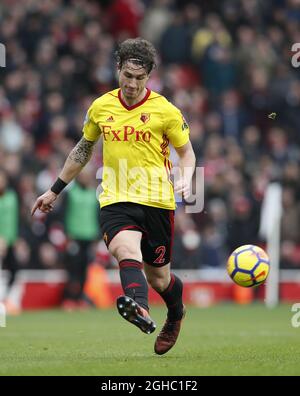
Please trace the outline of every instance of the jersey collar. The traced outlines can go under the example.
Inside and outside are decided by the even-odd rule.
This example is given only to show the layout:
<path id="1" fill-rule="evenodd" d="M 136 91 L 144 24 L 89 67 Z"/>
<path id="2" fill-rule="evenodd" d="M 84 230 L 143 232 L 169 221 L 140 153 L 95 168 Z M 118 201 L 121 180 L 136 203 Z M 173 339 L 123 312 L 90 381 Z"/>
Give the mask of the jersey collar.
<path id="1" fill-rule="evenodd" d="M 143 99 L 139 102 L 131 106 L 128 106 L 122 98 L 121 95 L 121 89 L 119 89 L 118 93 L 118 97 L 120 102 L 124 108 L 128 110 L 132 110 L 140 106 L 146 102 L 149 97 L 151 93 L 151 90 L 147 88 L 145 89 L 147 90 L 146 94 Z"/>

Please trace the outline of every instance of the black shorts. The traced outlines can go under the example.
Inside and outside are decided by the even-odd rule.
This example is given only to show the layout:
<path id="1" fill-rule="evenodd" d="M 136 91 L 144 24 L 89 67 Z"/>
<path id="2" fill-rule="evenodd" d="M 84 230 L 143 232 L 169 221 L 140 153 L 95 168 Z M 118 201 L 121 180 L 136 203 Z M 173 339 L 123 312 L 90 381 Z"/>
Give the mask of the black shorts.
<path id="1" fill-rule="evenodd" d="M 163 209 L 129 202 L 122 202 L 110 205 L 101 208 L 100 213 L 100 222 L 104 240 L 107 247 L 115 235 L 121 231 L 126 230 L 138 230 L 142 232 L 141 249 L 144 262 L 155 267 L 161 267 L 169 263 L 171 259 L 171 254 L 173 241 L 174 227 L 174 210 Z"/>

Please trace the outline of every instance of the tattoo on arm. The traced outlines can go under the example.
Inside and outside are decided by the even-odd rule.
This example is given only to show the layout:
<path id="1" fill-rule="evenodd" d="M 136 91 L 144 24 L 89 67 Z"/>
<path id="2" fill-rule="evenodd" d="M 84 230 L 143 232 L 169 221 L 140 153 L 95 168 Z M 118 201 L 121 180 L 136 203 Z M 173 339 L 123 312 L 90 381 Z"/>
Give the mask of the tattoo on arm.
<path id="1" fill-rule="evenodd" d="M 81 139 L 74 148 L 69 155 L 69 159 L 84 166 L 88 162 L 91 157 L 95 143 L 87 140 L 83 137 Z"/>

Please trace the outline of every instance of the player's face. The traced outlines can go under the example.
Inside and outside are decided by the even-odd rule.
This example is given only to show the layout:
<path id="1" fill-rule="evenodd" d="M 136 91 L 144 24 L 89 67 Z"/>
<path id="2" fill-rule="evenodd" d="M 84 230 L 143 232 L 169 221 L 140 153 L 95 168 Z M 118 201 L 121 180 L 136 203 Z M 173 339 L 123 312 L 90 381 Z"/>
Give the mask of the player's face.
<path id="1" fill-rule="evenodd" d="M 119 84 L 123 94 L 125 98 L 131 101 L 139 98 L 143 93 L 147 82 L 149 78 L 149 76 L 146 71 L 143 67 L 138 68 L 133 64 L 127 61 L 122 67 L 119 71 Z"/>

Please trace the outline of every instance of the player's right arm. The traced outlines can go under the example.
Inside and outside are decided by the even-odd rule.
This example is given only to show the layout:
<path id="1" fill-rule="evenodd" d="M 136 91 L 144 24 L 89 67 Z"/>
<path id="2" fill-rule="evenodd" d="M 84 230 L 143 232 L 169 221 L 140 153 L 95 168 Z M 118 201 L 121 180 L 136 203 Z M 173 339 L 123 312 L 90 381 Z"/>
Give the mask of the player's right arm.
<path id="1" fill-rule="evenodd" d="M 70 183 L 80 172 L 83 168 L 89 161 L 92 155 L 93 149 L 96 142 L 87 140 L 84 135 L 70 153 L 59 176 L 66 184 Z"/>
<path id="2" fill-rule="evenodd" d="M 84 123 L 83 132 L 83 136 L 70 153 L 66 161 L 62 170 L 53 186 L 36 200 L 31 211 L 31 215 L 34 215 L 35 211 L 38 209 L 45 213 L 52 211 L 54 202 L 59 194 L 67 184 L 69 184 L 81 171 L 91 158 L 94 147 L 101 133 L 99 128 L 95 119 L 95 112 L 98 108 L 96 99 L 92 104 L 87 113 Z"/>
<path id="3" fill-rule="evenodd" d="M 80 173 L 83 168 L 89 161 L 92 155 L 93 149 L 95 145 L 96 141 L 89 141 L 83 136 L 76 146 L 72 149 L 56 182 L 53 186 L 36 200 L 32 209 L 31 214 L 34 215 L 35 211 L 38 209 L 45 213 L 52 211 L 54 202 L 57 198 L 60 191 L 59 190 L 64 188 L 68 184 Z"/>

